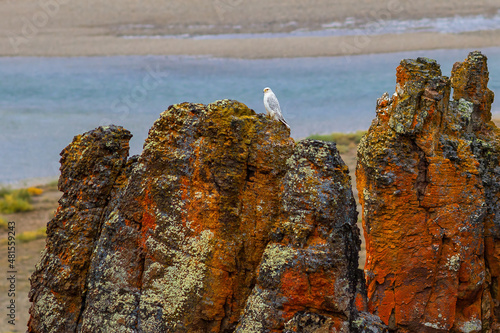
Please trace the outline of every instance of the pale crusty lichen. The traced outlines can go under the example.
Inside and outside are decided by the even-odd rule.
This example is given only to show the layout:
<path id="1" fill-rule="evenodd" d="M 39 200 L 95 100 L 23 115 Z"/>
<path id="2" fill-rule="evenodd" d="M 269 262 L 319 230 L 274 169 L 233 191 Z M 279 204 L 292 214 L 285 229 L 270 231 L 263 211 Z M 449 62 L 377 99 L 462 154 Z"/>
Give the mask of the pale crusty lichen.
<path id="1" fill-rule="evenodd" d="M 124 238 L 132 233 L 135 233 L 135 229 L 122 226 L 123 220 L 115 210 L 109 217 L 99 243 L 95 248 L 93 258 L 99 258 L 98 264 L 93 267 L 90 274 L 99 277 L 92 280 L 89 286 L 89 292 L 87 296 L 87 305 L 82 316 L 82 327 L 88 330 L 98 327 L 105 327 L 112 331 L 129 332 L 133 332 L 132 328 L 137 320 L 136 308 L 138 304 L 139 292 L 138 288 L 129 282 L 135 278 L 135 272 L 130 270 L 130 264 L 128 260 L 130 253 L 125 250 L 117 251 L 107 251 L 106 248 L 109 244 L 108 235 L 111 229 L 121 229 L 121 234 Z"/>
<path id="2" fill-rule="evenodd" d="M 145 164 L 143 163 L 137 163 L 133 166 L 132 173 L 132 174 L 136 173 L 143 172 L 146 170 Z"/>
<path id="3" fill-rule="evenodd" d="M 294 154 L 287 160 L 287 164 L 288 168 L 293 167 L 294 163 L 301 164 L 309 159 L 316 165 L 321 166 L 325 164 L 325 162 L 330 154 L 330 149 L 328 143 L 318 140 L 308 140 L 303 142 L 299 142 L 296 146 Z M 313 141 L 316 145 L 307 144 L 306 141 Z M 303 157 L 307 155 L 307 158 Z"/>
<path id="4" fill-rule="evenodd" d="M 472 114 L 474 109 L 474 104 L 462 98 L 459 99 L 456 110 L 464 119 L 470 120 Z"/>
<path id="5" fill-rule="evenodd" d="M 460 267 L 460 256 L 457 254 L 447 258 L 447 261 L 445 265 L 448 269 L 453 271 L 458 272 L 458 271 Z"/>
<path id="6" fill-rule="evenodd" d="M 143 289 L 140 305 L 143 329 L 152 330 L 158 325 L 157 319 L 153 314 L 160 312 L 163 318 L 162 322 L 172 325 L 179 323 L 187 306 L 197 298 L 200 297 L 199 292 L 203 287 L 203 283 L 207 267 L 204 262 L 212 250 L 211 241 L 214 235 L 210 230 L 203 230 L 199 236 L 191 237 L 181 236 L 177 243 L 181 246 L 180 250 L 164 247 L 162 249 L 164 256 L 171 260 L 171 265 L 164 267 L 161 275 L 155 274 L 158 269 L 158 265 L 152 264 L 145 269 L 143 282 L 149 286 Z M 147 248 L 156 247 L 158 244 L 151 237 L 146 242 Z"/>
<path id="7" fill-rule="evenodd" d="M 119 289 L 111 289 L 111 284 L 109 284 L 107 289 L 101 289 L 99 301 L 94 303 L 92 308 L 87 308 L 84 313 L 82 327 L 85 329 L 101 327 L 105 327 L 107 331 L 131 333 L 136 331 L 133 328 L 137 320 L 135 313 L 138 301 L 138 293 L 134 293 L 129 290 Z M 103 316 L 106 312 L 110 316 Z"/>
<path id="8" fill-rule="evenodd" d="M 304 210 L 299 210 L 294 212 L 294 214 L 289 217 L 289 221 L 283 222 L 282 225 L 284 232 L 289 235 L 293 235 L 297 240 L 302 240 L 306 238 L 311 232 L 314 227 L 312 225 L 308 224 L 306 219 L 309 212 Z"/>
<path id="9" fill-rule="evenodd" d="M 265 251 L 264 251 L 262 263 L 261 262 L 260 270 L 265 272 L 273 278 L 277 278 L 281 273 L 285 266 L 296 256 L 296 252 L 293 248 L 274 243 L 267 246 Z"/>
<path id="10" fill-rule="evenodd" d="M 475 318 L 471 320 L 461 324 L 460 327 L 461 332 L 467 333 L 476 332 L 480 332 L 482 328 L 482 321 L 478 319 Z"/>
<path id="11" fill-rule="evenodd" d="M 265 332 L 266 330 L 265 324 L 274 308 L 268 304 L 268 301 L 271 297 L 269 290 L 261 290 L 260 288 L 256 287 L 253 292 L 248 298 L 246 302 L 247 306 L 236 330 L 237 333 L 256 333 Z"/>
<path id="12" fill-rule="evenodd" d="M 42 324 L 40 326 L 47 329 L 46 333 L 56 333 L 60 332 L 60 328 L 57 326 L 60 321 L 60 316 L 65 310 L 64 308 L 56 298 L 52 292 L 46 292 L 44 293 L 40 293 L 40 297 L 35 304 L 34 302 L 32 317 L 33 315 L 42 320 Z"/>
<path id="13" fill-rule="evenodd" d="M 442 325 L 438 323 L 424 322 L 423 324 L 424 326 L 432 328 L 438 330 L 442 330 L 446 329 L 446 326 Z"/>
<path id="14" fill-rule="evenodd" d="M 298 158 L 298 154 L 294 154 L 287 160 L 286 164 L 289 169 L 293 170 L 293 172 L 288 172 L 284 180 L 289 187 L 295 192 L 304 194 L 306 193 L 315 192 L 311 195 L 316 196 L 316 190 L 314 186 L 310 186 L 313 184 L 319 184 L 319 181 L 312 164 L 309 160 L 303 157 Z M 284 209 L 287 210 L 286 203 L 284 203 Z"/>

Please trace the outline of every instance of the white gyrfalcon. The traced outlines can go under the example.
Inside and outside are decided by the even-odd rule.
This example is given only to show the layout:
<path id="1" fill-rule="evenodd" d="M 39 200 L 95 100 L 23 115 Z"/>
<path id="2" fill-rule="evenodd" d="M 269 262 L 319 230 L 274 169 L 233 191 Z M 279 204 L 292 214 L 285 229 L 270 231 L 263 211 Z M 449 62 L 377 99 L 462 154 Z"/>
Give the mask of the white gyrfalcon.
<path id="1" fill-rule="evenodd" d="M 272 119 L 280 121 L 284 124 L 289 128 L 291 128 L 290 127 L 285 120 L 281 112 L 280 106 L 277 98 L 273 92 L 269 87 L 265 87 L 263 91 L 264 92 L 264 96 L 263 100 L 265 108 L 267 112 L 267 113 Z"/>

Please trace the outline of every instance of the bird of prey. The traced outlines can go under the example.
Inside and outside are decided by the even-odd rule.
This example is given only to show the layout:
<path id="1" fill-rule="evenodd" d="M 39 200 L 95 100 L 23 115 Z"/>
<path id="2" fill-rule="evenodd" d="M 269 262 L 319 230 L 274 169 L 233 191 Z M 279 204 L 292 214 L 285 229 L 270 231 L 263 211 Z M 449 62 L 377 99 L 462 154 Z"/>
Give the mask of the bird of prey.
<path id="1" fill-rule="evenodd" d="M 264 92 L 264 96 L 263 100 L 265 108 L 267 112 L 267 115 L 271 117 L 272 119 L 280 121 L 289 128 L 291 128 L 290 127 L 285 120 L 281 112 L 280 106 L 277 98 L 273 92 L 269 87 L 265 87 L 263 91 Z"/>

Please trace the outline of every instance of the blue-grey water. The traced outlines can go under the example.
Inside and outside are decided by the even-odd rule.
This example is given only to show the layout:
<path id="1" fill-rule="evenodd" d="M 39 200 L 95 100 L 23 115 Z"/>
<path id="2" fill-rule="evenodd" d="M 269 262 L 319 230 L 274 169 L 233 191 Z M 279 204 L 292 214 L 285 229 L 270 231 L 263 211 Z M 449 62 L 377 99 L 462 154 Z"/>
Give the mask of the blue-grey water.
<path id="1" fill-rule="evenodd" d="M 436 59 L 442 65 L 443 75 L 449 75 L 453 63 L 464 59 L 470 50 L 437 50 L 343 57 L 254 60 L 218 59 L 203 57 L 140 56 L 92 57 L 63 58 L 10 57 L 0 58 L 0 184 L 10 184 L 27 178 L 50 177 L 59 175 L 59 152 L 77 135 L 101 125 L 114 124 L 123 126 L 132 132 L 131 154 L 139 154 L 149 129 L 162 111 L 172 104 L 186 101 L 204 103 L 226 98 L 239 100 L 259 113 L 264 112 L 262 101 L 264 87 L 270 86 L 278 97 L 285 117 L 292 128 L 292 137 L 299 139 L 314 133 L 346 132 L 367 129 L 374 116 L 375 100 L 386 91 L 392 94 L 395 84 L 395 70 L 401 59 L 425 56 Z M 482 51 L 489 57 L 490 87 L 495 92 L 500 91 L 500 48 L 487 48 Z"/>

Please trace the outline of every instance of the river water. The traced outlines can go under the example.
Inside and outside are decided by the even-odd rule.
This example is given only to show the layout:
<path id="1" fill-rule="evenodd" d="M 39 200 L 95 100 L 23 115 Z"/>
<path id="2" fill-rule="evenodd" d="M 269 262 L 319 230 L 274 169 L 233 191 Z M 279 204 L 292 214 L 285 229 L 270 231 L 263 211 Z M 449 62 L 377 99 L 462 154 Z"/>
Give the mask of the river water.
<path id="1" fill-rule="evenodd" d="M 341 57 L 250 60 L 179 56 L 131 56 L 63 58 L 15 57 L 0 58 L 0 162 L 0 184 L 11 184 L 27 178 L 52 177 L 59 175 L 59 152 L 77 135 L 101 125 L 115 124 L 123 126 L 132 132 L 131 154 L 139 154 L 149 129 L 162 111 L 172 104 L 183 102 L 210 103 L 219 99 L 234 99 L 244 103 L 259 113 L 265 112 L 262 101 L 264 87 L 271 87 L 279 99 L 285 117 L 292 129 L 292 137 L 299 139 L 315 133 L 346 132 L 367 129 L 375 114 L 375 101 L 385 92 L 394 93 L 395 70 L 401 59 L 424 56 L 435 59 L 442 65 L 443 74 L 449 76 L 453 63 L 464 59 L 470 50 L 434 50 L 424 51 Z M 489 87 L 495 92 L 500 92 L 500 48 L 487 48 L 482 50 L 489 59 L 490 80 Z M 500 110 L 494 103 L 493 111 Z"/>

